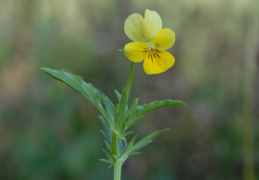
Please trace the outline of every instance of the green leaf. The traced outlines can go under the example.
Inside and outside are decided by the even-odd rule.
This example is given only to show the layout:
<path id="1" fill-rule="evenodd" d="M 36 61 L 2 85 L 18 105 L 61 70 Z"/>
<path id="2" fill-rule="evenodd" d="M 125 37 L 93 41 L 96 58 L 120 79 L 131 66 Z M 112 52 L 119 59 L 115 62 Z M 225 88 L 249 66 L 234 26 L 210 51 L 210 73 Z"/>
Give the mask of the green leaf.
<path id="1" fill-rule="evenodd" d="M 118 146 L 118 155 L 120 155 L 123 150 L 123 143 L 120 139 L 117 144 Z"/>
<path id="2" fill-rule="evenodd" d="M 127 90 L 125 87 L 122 91 L 122 95 L 121 100 L 119 105 L 120 109 L 119 110 L 119 114 L 118 115 L 122 114 L 120 115 L 124 114 L 127 104 Z"/>
<path id="3" fill-rule="evenodd" d="M 53 70 L 49 68 L 40 68 L 42 71 L 48 74 L 54 78 L 62 82 L 63 82 L 69 86 L 83 94 L 86 98 L 90 100 L 100 111 L 104 117 L 111 128 L 114 123 L 114 119 L 113 116 L 115 112 L 114 113 L 115 106 L 110 104 L 112 104 L 108 97 L 103 94 L 102 92 L 97 89 L 91 84 L 84 81 L 83 81 L 82 77 L 73 75 L 62 70 Z"/>
<path id="4" fill-rule="evenodd" d="M 169 128 L 167 129 L 161 130 L 154 132 L 151 134 L 147 136 L 135 144 L 134 147 L 135 150 L 138 150 L 148 144 L 152 142 L 149 141 L 151 140 L 155 137 L 168 130 L 169 130 Z"/>
<path id="5" fill-rule="evenodd" d="M 111 147 L 110 143 L 108 143 L 105 139 L 105 144 L 108 151 L 111 152 L 112 151 L 112 147 Z"/>
<path id="6" fill-rule="evenodd" d="M 132 156 L 130 155 L 137 155 L 141 153 L 139 152 L 133 152 L 128 155 Z"/>
<path id="7" fill-rule="evenodd" d="M 121 129 L 125 119 L 124 118 L 125 112 L 127 109 L 127 90 L 125 87 L 122 91 L 122 94 L 121 99 L 119 103 L 119 112 L 117 113 L 116 124 L 116 129 L 119 129 L 119 131 L 123 131 L 125 129 Z"/>
<path id="8" fill-rule="evenodd" d="M 129 146 L 133 146 L 134 143 L 138 135 L 136 134 L 131 140 L 129 144 L 127 145 Z"/>
<path id="9" fill-rule="evenodd" d="M 111 143 L 112 143 L 112 139 L 110 134 L 108 134 L 102 130 L 100 130 L 104 137 Z"/>
<path id="10" fill-rule="evenodd" d="M 111 166 L 112 168 L 112 166 L 114 163 L 113 157 L 111 153 L 104 149 L 102 149 L 107 158 L 108 159 L 98 159 L 101 161 L 108 163 L 110 163 L 110 165 L 108 168 L 108 170 Z"/>
<path id="11" fill-rule="evenodd" d="M 152 142 L 152 140 L 149 140 L 147 141 L 137 148 L 136 150 L 138 150 L 144 147 Z"/>
<path id="12" fill-rule="evenodd" d="M 123 151 L 118 158 L 119 159 L 123 162 L 126 160 L 131 153 L 134 153 L 134 147 L 133 145 L 137 136 L 137 133 L 131 140 L 129 143 L 129 144 L 126 145 Z"/>
<path id="13" fill-rule="evenodd" d="M 112 163 L 112 160 L 102 159 L 98 159 L 101 161 L 106 163 L 110 163 L 108 164 Z"/>
<path id="14" fill-rule="evenodd" d="M 99 118 L 100 119 L 106 133 L 110 135 L 111 135 L 111 131 L 109 126 L 105 119 L 104 120 L 103 116 L 100 115 Z"/>
<path id="15" fill-rule="evenodd" d="M 124 49 L 120 49 L 117 51 L 124 52 Z"/>
<path id="16" fill-rule="evenodd" d="M 125 122 L 123 123 L 125 123 L 124 127 L 125 125 L 125 130 L 132 125 L 133 125 L 132 123 L 132 119 L 133 119 L 134 122 L 134 119 L 135 118 L 131 118 L 135 116 L 135 114 L 137 107 L 138 102 L 138 98 L 136 98 L 136 100 L 135 98 L 131 107 L 125 114 Z"/>
<path id="17" fill-rule="evenodd" d="M 133 138 L 132 138 L 130 142 L 124 149 L 124 151 L 123 151 L 118 159 L 121 159 L 122 163 L 123 162 L 127 159 L 129 155 L 134 155 L 140 152 L 135 152 L 138 150 L 152 142 L 152 139 L 162 133 L 170 129 L 163 129 L 165 130 L 161 130 L 154 132 L 151 134 L 147 136 L 139 141 L 134 145 L 133 145 L 137 136 L 136 134 Z"/>
<path id="18" fill-rule="evenodd" d="M 141 117 L 145 114 L 150 112 L 153 111 L 163 108 L 171 106 L 180 105 L 185 105 L 187 104 L 183 102 L 178 100 L 172 100 L 168 99 L 166 100 L 158 101 L 154 101 L 148 104 L 145 104 L 141 106 L 137 106 L 135 114 L 133 118 L 132 117 L 129 123 L 128 121 L 128 126 L 130 126 L 135 123 L 133 122 L 135 121 Z"/>
<path id="19" fill-rule="evenodd" d="M 101 97 L 101 101 L 103 104 L 106 110 L 106 112 L 108 116 L 111 121 L 112 124 L 114 124 L 115 108 L 111 101 L 110 101 L 108 97 L 106 97 L 101 91 L 100 94 L 102 94 Z"/>
<path id="20" fill-rule="evenodd" d="M 133 133 L 135 131 L 131 131 L 127 132 L 123 132 L 123 134 L 121 135 L 126 136 Z"/>
<path id="21" fill-rule="evenodd" d="M 121 98 L 121 95 L 116 89 L 114 90 L 119 102 L 120 102 Z"/>

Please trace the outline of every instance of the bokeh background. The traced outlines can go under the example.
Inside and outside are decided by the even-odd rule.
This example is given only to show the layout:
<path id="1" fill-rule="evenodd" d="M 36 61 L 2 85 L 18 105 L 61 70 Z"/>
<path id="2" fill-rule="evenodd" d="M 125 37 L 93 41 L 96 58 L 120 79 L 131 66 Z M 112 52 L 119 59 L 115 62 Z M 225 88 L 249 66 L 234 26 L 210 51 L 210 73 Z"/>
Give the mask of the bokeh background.
<path id="1" fill-rule="evenodd" d="M 130 180 L 250 180 L 259 179 L 259 99 L 258 95 L 259 87 L 259 34 L 259 2 L 255 0 L 141 0 L 26 0 L 0 0 L 0 180 L 91 180 L 112 179 L 112 169 L 107 169 L 108 165 L 97 160 L 104 157 L 101 150 L 104 146 L 103 138 L 100 132 L 101 126 L 96 108 L 80 94 L 67 86 L 51 78 L 39 70 L 40 67 L 49 67 L 55 69 L 62 69 L 81 76 L 116 101 L 113 89 L 121 90 L 126 84 L 130 63 L 119 49 L 130 41 L 124 33 L 124 22 L 128 15 L 136 12 L 143 15 L 146 9 L 156 10 L 162 18 L 164 27 L 169 27 L 176 32 L 176 43 L 169 51 L 175 56 L 176 62 L 173 68 L 162 74 L 149 76 L 143 72 L 142 63 L 136 64 L 130 100 L 140 95 L 140 104 L 169 98 L 185 101 L 189 106 L 167 108 L 148 114 L 132 129 L 142 137 L 154 131 L 169 127 L 170 131 L 155 139 L 153 143 L 143 149 L 140 155 L 130 157 L 123 167 L 123 179 Z"/>

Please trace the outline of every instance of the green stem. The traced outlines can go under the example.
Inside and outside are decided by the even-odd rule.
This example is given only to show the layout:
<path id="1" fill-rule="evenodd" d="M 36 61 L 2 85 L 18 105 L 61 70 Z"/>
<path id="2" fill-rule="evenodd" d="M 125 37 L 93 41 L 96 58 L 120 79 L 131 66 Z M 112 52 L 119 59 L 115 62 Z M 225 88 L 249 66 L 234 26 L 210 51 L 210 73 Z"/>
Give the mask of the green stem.
<path id="1" fill-rule="evenodd" d="M 118 155 L 117 141 L 117 137 L 116 133 L 113 132 L 112 135 L 112 152 L 114 155 Z"/>
<path id="2" fill-rule="evenodd" d="M 117 162 L 114 164 L 114 180 L 120 180 L 121 174 L 121 163 Z M 112 133 L 112 152 L 116 157 L 118 154 L 117 141 L 117 137 L 116 133 Z"/>
<path id="3" fill-rule="evenodd" d="M 128 99 L 130 93 L 132 80 L 133 77 L 134 65 L 136 63 L 132 62 L 131 63 L 130 74 L 129 74 L 127 86 L 127 95 L 126 101 L 127 103 Z"/>
<path id="4" fill-rule="evenodd" d="M 121 180 L 121 169 L 122 165 L 121 162 L 116 162 L 118 163 L 114 164 L 114 180 Z"/>
<path id="5" fill-rule="evenodd" d="M 127 87 L 123 89 L 122 96 L 120 102 L 119 112 L 118 115 L 116 123 L 116 127 L 115 129 L 119 132 L 121 132 L 121 129 L 120 129 L 123 122 L 122 121 L 123 115 L 125 111 L 125 109 L 128 103 L 129 93 L 130 95 L 131 86 L 133 75 L 134 68 L 134 64 L 132 61 L 130 71 L 127 84 Z M 126 93 L 125 91 L 126 88 Z"/>
<path id="6" fill-rule="evenodd" d="M 132 61 L 130 71 L 127 84 L 126 91 L 126 99 L 125 103 L 122 103 L 121 106 L 122 106 L 121 109 L 124 110 L 127 104 L 131 88 L 132 81 L 134 68 L 134 64 Z M 120 161 L 116 161 L 114 165 L 114 180 L 121 180 L 121 171 L 122 163 Z M 117 156 L 118 154 L 117 139 L 117 135 L 114 131 L 112 134 L 112 151 L 113 155 Z M 121 118 L 121 116 L 117 117 L 120 118 Z M 119 124 L 120 123 L 116 124 L 119 125 Z M 118 126 L 115 127 L 118 128 Z"/>

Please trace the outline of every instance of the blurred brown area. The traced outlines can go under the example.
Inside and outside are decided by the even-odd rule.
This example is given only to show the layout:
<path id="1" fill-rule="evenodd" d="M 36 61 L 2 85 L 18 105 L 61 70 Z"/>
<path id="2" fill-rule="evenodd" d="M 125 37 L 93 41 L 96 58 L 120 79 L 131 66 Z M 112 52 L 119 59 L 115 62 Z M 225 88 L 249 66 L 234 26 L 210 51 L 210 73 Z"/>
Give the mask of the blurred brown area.
<path id="1" fill-rule="evenodd" d="M 136 12 L 143 15 L 146 8 L 157 11 L 163 19 L 163 27 L 171 28 L 176 34 L 176 43 L 170 51 L 175 57 L 176 63 L 171 69 L 162 74 L 149 76 L 144 73 L 142 63 L 136 64 L 132 88 L 131 98 L 140 97 L 140 104 L 169 98 L 185 101 L 189 106 L 163 109 L 149 114 L 140 120 L 133 129 L 142 137 L 153 131 L 169 127 L 170 131 L 155 139 L 153 143 L 143 149 L 140 155 L 130 157 L 123 167 L 122 179 L 157 180 L 191 180 L 236 180 L 241 179 L 250 180 L 259 178 L 259 132 L 259 99 L 258 95 L 259 87 L 259 36 L 259 2 L 255 0 L 208 0 L 162 0 L 158 1 L 150 0 L 136 1 L 102 0 L 98 1 L 86 0 L 0 0 L 0 179 L 11 180 L 29 180 L 112 179 L 112 170 L 98 159 L 103 157 L 101 149 L 104 145 L 103 138 L 99 131 L 101 127 L 95 107 L 80 94 L 63 84 L 49 77 L 40 71 L 39 67 L 49 67 L 55 69 L 63 69 L 71 73 L 81 75 L 86 81 L 91 83 L 116 102 L 113 89 L 121 90 L 125 86 L 131 62 L 118 50 L 130 41 L 124 33 L 124 22 L 128 15 Z"/>

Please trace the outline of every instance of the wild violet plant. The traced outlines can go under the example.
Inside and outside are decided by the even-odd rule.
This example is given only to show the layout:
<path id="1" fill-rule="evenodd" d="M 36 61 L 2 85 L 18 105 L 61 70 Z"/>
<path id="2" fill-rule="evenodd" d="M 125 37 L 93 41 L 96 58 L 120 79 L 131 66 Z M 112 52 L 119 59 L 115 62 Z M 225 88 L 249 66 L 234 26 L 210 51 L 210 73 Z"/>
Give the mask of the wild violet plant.
<path id="1" fill-rule="evenodd" d="M 121 167 L 130 155 L 135 155 L 140 153 L 139 150 L 150 143 L 151 143 L 153 138 L 169 129 L 166 129 L 157 131 L 136 142 L 137 134 L 134 135 L 131 139 L 126 137 L 130 134 L 134 134 L 134 131 L 128 131 L 128 129 L 137 123 L 137 121 L 147 113 L 166 107 L 178 105 L 186 105 L 185 103 L 177 100 L 172 100 L 168 99 L 160 101 L 154 101 L 148 104 L 138 105 L 138 98 L 134 98 L 132 105 L 128 105 L 128 101 L 130 92 L 134 68 L 134 64 L 144 60 L 143 66 L 144 70 L 147 74 L 158 74 L 164 72 L 174 65 L 175 59 L 171 54 L 165 51 L 166 50 L 172 47 L 175 41 L 175 33 L 169 28 L 162 29 L 162 21 L 158 13 L 154 11 L 146 10 L 144 19 L 140 14 L 134 13 L 127 18 L 124 25 L 125 33 L 133 42 L 126 44 L 123 50 L 125 55 L 131 61 L 131 66 L 127 85 L 120 94 L 116 89 L 115 93 L 118 99 L 117 104 L 114 104 L 107 96 L 97 89 L 91 84 L 84 81 L 82 77 L 73 75 L 62 70 L 53 70 L 49 68 L 41 68 L 41 70 L 56 79 L 66 84 L 81 93 L 97 107 L 101 114 L 99 117 L 103 125 L 104 130 L 101 131 L 105 138 L 106 149 L 102 149 L 106 157 L 107 158 L 99 160 L 110 164 L 110 167 L 114 166 L 114 180 L 121 180 Z"/>

